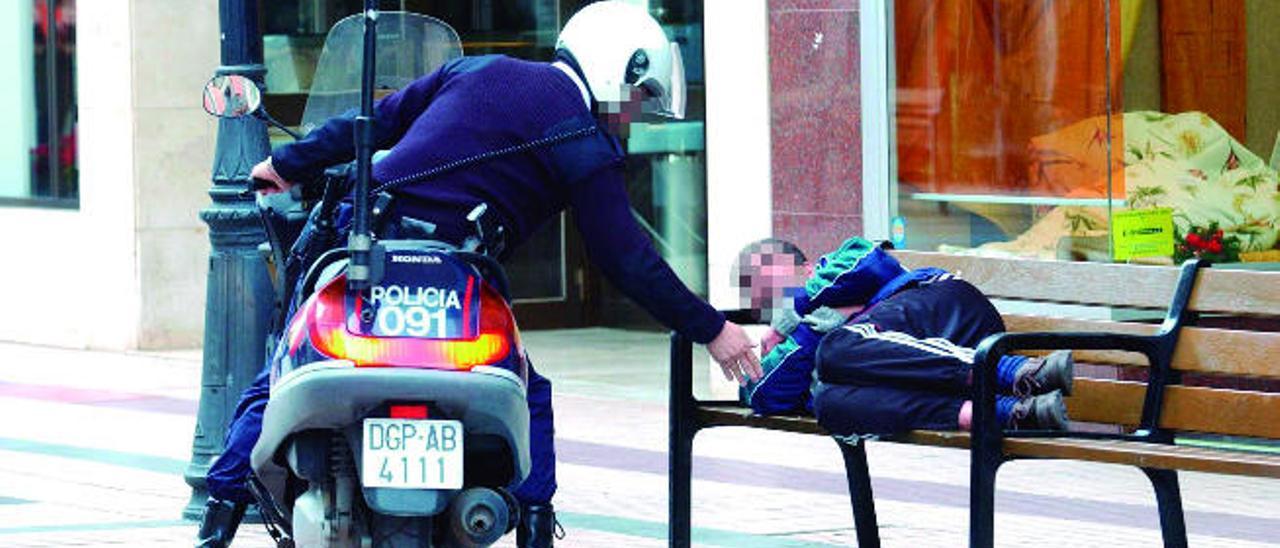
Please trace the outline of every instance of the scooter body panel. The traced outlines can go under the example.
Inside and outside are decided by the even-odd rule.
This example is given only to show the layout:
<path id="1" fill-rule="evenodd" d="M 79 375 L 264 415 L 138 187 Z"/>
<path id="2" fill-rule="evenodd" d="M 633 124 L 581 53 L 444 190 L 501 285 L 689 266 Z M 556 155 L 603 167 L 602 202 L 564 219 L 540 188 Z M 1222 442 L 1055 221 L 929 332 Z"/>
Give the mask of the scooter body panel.
<path id="1" fill-rule="evenodd" d="M 476 368 L 469 372 L 422 369 L 354 367 L 349 362 L 335 361 L 312 364 L 285 374 L 272 389 L 272 395 L 264 414 L 262 433 L 252 453 L 252 467 L 276 500 L 286 500 L 285 479 L 288 475 L 290 439 L 296 434 L 318 430 L 344 431 L 351 445 L 358 471 L 361 457 L 360 422 L 376 409 L 391 401 L 428 401 L 447 418 L 461 421 L 465 429 L 465 440 L 490 438 L 503 442 L 506 450 L 495 452 L 510 454 L 512 476 L 502 487 L 515 487 L 527 476 L 530 466 L 528 446 L 528 413 L 524 385 L 515 374 L 505 369 L 489 367 Z M 402 493 L 382 493 L 387 489 L 366 489 L 365 499 L 372 509 L 381 507 L 394 515 L 404 515 L 436 495 L 413 497 L 410 490 L 394 490 Z M 482 441 L 465 443 L 464 447 L 493 445 Z"/>

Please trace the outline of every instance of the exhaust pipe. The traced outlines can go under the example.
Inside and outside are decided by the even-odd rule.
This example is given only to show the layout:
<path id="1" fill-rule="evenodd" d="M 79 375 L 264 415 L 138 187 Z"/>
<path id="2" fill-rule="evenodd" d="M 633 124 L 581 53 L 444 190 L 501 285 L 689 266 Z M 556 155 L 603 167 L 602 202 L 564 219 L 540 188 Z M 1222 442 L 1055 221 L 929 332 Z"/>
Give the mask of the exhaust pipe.
<path id="1" fill-rule="evenodd" d="M 450 504 L 448 518 L 450 535 L 456 546 L 471 548 L 489 546 L 515 527 L 519 521 L 518 507 L 512 497 L 491 489 L 478 487 L 468 489 L 459 494 Z"/>

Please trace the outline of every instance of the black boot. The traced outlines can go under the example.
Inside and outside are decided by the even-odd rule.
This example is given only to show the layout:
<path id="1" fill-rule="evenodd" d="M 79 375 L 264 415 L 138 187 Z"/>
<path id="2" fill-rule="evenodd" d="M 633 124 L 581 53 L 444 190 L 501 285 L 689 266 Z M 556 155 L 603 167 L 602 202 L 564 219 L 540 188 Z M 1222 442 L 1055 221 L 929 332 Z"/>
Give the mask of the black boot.
<path id="1" fill-rule="evenodd" d="M 201 525 L 195 545 L 196 548 L 225 548 L 229 546 L 243 517 L 248 504 L 218 499 L 211 497 L 207 502 Z"/>
<path id="2" fill-rule="evenodd" d="M 554 540 L 564 538 L 564 533 L 556 519 L 553 506 L 549 503 L 544 505 L 522 505 L 519 525 L 517 529 L 517 547 L 522 548 L 551 548 L 554 544 Z"/>

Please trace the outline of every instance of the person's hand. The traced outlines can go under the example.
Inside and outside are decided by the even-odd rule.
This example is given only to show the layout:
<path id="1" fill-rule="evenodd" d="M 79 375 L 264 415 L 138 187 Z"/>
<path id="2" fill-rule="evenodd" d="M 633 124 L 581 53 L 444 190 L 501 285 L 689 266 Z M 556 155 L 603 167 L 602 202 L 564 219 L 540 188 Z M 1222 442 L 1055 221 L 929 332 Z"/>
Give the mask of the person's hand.
<path id="1" fill-rule="evenodd" d="M 780 333 L 771 326 L 761 339 L 761 355 L 763 356 L 768 354 L 774 347 L 782 342 L 786 340 L 786 336 Z"/>
<path id="2" fill-rule="evenodd" d="M 254 166 L 251 171 L 251 179 L 267 181 L 275 186 L 257 190 L 260 194 L 267 195 L 282 192 L 286 192 L 294 185 L 281 177 L 274 168 L 271 162 L 270 157 Z"/>
<path id="3" fill-rule="evenodd" d="M 762 368 L 754 350 L 756 344 L 739 325 L 726 321 L 721 331 L 714 340 L 707 344 L 707 348 L 712 357 L 721 367 L 727 380 L 736 380 L 741 387 L 747 385 L 747 380 L 758 381 L 763 375 Z"/>

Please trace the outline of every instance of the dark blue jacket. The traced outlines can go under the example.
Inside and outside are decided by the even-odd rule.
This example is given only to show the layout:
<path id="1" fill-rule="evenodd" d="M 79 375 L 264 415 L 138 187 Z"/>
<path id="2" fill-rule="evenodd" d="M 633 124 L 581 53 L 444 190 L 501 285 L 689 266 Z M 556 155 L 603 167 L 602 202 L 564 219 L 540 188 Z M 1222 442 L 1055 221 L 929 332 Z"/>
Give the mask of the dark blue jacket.
<path id="1" fill-rule="evenodd" d="M 376 147 L 391 151 L 374 166 L 375 185 L 397 195 L 397 212 L 437 224 L 440 238 L 459 243 L 469 232 L 463 216 L 477 204 L 486 201 L 506 228 L 508 247 L 516 246 L 565 209 L 570 207 L 591 259 L 617 287 L 664 324 L 703 344 L 717 336 L 724 322 L 723 315 L 686 289 L 633 220 L 625 186 L 623 147 L 597 121 L 584 102 L 579 88 L 570 77 L 548 63 L 528 62 L 498 55 L 457 59 L 376 103 Z M 312 131 L 305 139 L 274 150 L 273 165 L 282 177 L 297 184 L 313 180 L 328 166 L 354 159 L 352 117 L 339 117 Z"/>
<path id="2" fill-rule="evenodd" d="M 761 359 L 765 375 L 760 381 L 751 383 L 740 392 L 741 400 L 758 414 L 767 415 L 813 412 L 811 389 L 814 382 L 815 353 L 820 342 L 829 330 L 840 325 L 811 325 L 800 319 L 824 307 L 832 308 L 863 304 L 866 309 L 855 315 L 855 319 L 866 315 L 879 303 L 899 292 L 914 286 L 953 277 L 945 271 L 933 267 L 908 271 L 892 256 L 879 246 L 857 236 L 845 241 L 839 249 L 820 258 L 815 268 L 815 274 L 805 283 L 805 291 L 795 299 L 794 312 L 797 324 L 779 330 L 788 337 Z M 774 322 L 776 330 L 784 322 Z M 841 322 L 849 320 L 839 315 Z"/>

